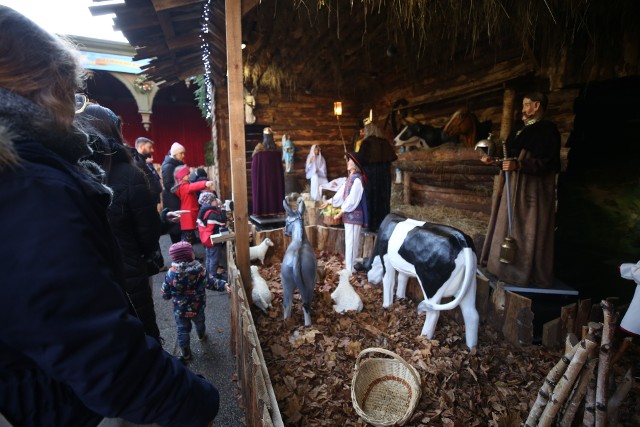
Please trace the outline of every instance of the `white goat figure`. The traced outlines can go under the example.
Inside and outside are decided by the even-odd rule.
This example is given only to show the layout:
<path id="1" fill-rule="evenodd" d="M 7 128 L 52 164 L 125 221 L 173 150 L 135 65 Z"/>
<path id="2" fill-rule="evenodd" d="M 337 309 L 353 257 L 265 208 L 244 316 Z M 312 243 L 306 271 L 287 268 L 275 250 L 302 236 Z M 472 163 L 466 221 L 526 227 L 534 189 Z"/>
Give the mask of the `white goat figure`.
<path id="1" fill-rule="evenodd" d="M 266 238 L 258 245 L 250 247 L 250 261 L 260 260 L 261 264 L 264 264 L 264 260 L 268 247 L 273 247 L 274 245 L 270 238 Z"/>
<path id="2" fill-rule="evenodd" d="M 336 312 L 341 313 L 354 310 L 360 312 L 363 308 L 363 303 L 361 298 L 351 285 L 349 279 L 351 274 L 348 270 L 344 269 L 339 272 L 339 283 L 337 288 L 332 292 L 331 297 L 336 303 L 333 307 Z"/>
<path id="3" fill-rule="evenodd" d="M 268 309 L 272 307 L 271 303 L 272 299 L 272 294 L 266 281 L 260 274 L 257 266 L 250 266 L 251 274 L 251 281 L 252 285 L 251 294 L 253 303 L 265 313 L 266 313 Z"/>

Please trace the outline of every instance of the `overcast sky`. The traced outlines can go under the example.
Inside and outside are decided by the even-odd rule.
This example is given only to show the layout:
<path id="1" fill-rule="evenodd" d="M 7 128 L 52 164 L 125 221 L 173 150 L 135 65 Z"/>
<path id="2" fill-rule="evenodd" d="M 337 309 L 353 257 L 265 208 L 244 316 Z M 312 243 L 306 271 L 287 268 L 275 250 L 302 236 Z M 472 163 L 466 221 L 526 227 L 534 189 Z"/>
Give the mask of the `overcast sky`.
<path id="1" fill-rule="evenodd" d="M 100 39 L 127 42 L 121 32 L 116 32 L 112 29 L 113 23 L 113 15 L 92 16 L 87 6 L 95 4 L 90 0 L 64 0 L 60 1 L 50 0 L 0 0 L 0 4 L 8 6 L 25 15 L 49 32 L 71 35 L 76 35 Z M 125 0 L 115 0 L 110 3 L 123 3 Z"/>

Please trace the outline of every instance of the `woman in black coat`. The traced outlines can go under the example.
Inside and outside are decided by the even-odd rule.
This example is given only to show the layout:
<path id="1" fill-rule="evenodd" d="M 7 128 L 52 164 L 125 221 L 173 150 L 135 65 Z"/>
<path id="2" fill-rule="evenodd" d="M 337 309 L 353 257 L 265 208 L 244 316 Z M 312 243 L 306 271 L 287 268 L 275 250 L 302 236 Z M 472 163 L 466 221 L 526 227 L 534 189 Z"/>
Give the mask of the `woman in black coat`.
<path id="1" fill-rule="evenodd" d="M 162 197 L 163 207 L 172 211 L 179 210 L 181 203 L 179 197 L 170 190 L 175 186 L 174 177 L 174 172 L 176 167 L 184 165 L 185 148 L 180 144 L 174 141 L 168 154 L 166 155 L 161 167 L 162 179 L 163 186 Z M 179 224 L 173 224 L 168 231 L 173 244 L 181 240 L 181 229 Z"/>
<path id="2" fill-rule="evenodd" d="M 82 113 L 78 114 L 77 120 L 92 139 L 94 152 L 90 159 L 94 161 L 103 168 L 106 175 L 105 184 L 113 190 L 113 198 L 107 212 L 108 218 L 121 251 L 124 266 L 125 290 L 129 300 L 132 313 L 143 322 L 146 334 L 159 340 L 160 336 L 154 309 L 152 293 L 148 278 L 147 261 L 155 256 L 159 252 L 160 220 L 153 195 L 150 190 L 144 173 L 133 162 L 129 149 L 123 145 L 120 120 L 111 110 L 96 104 L 89 104 Z"/>

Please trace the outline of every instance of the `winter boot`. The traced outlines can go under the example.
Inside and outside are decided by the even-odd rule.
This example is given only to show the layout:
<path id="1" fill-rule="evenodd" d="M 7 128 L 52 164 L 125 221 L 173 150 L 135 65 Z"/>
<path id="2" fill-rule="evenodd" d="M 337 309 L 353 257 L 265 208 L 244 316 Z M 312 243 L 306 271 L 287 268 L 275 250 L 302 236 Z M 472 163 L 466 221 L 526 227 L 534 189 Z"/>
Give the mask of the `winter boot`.
<path id="1" fill-rule="evenodd" d="M 206 332 L 201 333 L 203 334 L 197 334 L 198 338 L 198 340 L 202 342 L 202 341 L 206 341 L 207 339 L 207 337 Z"/>
<path id="2" fill-rule="evenodd" d="M 190 347 L 181 347 L 180 350 L 180 354 L 177 359 L 183 362 L 189 361 L 192 357 L 192 353 Z"/>

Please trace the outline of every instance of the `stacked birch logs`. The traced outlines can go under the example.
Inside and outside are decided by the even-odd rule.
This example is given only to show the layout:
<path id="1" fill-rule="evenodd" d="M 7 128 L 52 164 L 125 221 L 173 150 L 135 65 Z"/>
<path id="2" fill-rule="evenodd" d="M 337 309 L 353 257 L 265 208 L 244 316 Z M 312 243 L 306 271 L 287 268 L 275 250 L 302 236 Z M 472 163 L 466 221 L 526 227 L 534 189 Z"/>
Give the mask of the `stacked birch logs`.
<path id="1" fill-rule="evenodd" d="M 617 385 L 610 370 L 630 345 L 630 339 L 625 339 L 614 356 L 612 348 L 617 321 L 617 316 L 612 303 L 603 300 L 600 304 L 603 310 L 604 324 L 591 322 L 583 333 L 583 337 L 580 341 L 572 334 L 568 334 L 565 346 L 565 353 L 560 360 L 549 372 L 525 423 L 526 427 L 547 427 L 553 425 L 568 427 L 575 425 L 574 420 L 582 408 L 582 427 L 616 427 L 618 423 L 618 410 L 628 393 L 633 383 L 631 368 L 627 371 L 624 377 Z"/>

